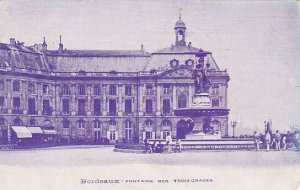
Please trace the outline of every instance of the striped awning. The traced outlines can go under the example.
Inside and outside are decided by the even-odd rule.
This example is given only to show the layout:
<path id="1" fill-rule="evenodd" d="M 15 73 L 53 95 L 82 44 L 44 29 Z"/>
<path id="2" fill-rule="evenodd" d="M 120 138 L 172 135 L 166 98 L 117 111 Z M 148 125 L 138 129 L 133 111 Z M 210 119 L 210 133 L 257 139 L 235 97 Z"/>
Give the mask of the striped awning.
<path id="1" fill-rule="evenodd" d="M 33 134 L 44 134 L 41 128 L 39 127 L 27 127 L 28 130 Z"/>
<path id="2" fill-rule="evenodd" d="M 25 127 L 27 126 L 11 126 L 12 129 L 16 134 L 18 138 L 32 138 L 32 133 Z"/>
<path id="3" fill-rule="evenodd" d="M 49 135 L 55 135 L 58 133 L 54 130 L 43 130 L 44 134 Z"/>

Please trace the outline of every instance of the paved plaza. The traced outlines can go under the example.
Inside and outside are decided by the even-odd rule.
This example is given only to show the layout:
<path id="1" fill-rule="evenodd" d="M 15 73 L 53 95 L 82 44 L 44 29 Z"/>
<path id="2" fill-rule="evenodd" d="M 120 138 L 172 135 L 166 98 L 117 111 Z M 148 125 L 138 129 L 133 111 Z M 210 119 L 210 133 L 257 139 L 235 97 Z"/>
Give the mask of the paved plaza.
<path id="1" fill-rule="evenodd" d="M 0 178 L 3 185 L 0 190 L 15 189 L 21 189 L 22 186 L 26 189 L 33 189 L 37 187 L 41 189 L 78 189 L 168 189 L 180 189 L 184 188 L 195 189 L 296 189 L 300 183 L 299 179 L 300 173 L 300 153 L 292 151 L 271 152 L 261 151 L 188 151 L 180 153 L 165 154 L 138 154 L 114 152 L 112 147 L 87 146 L 83 147 L 69 146 L 64 147 L 40 149 L 5 151 L 0 151 Z M 103 183 L 81 184 L 81 179 L 92 181 L 119 180 L 118 184 Z M 153 181 L 146 184 L 146 180 Z M 205 180 L 211 180 L 211 182 L 205 182 Z M 18 179 L 18 183 L 14 182 Z"/>

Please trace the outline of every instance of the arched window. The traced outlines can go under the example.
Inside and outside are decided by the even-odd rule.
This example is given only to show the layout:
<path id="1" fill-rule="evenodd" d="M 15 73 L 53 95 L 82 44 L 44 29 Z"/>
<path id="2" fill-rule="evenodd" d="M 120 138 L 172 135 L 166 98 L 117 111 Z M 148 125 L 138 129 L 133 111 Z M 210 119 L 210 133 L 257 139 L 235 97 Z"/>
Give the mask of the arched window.
<path id="1" fill-rule="evenodd" d="M 19 126 L 23 125 L 23 123 L 21 119 L 17 118 L 13 120 L 13 125 Z"/>
<path id="2" fill-rule="evenodd" d="M 110 125 L 114 125 L 113 126 L 117 125 L 117 122 L 115 120 L 112 120 L 108 121 L 109 126 Z"/>
<path id="3" fill-rule="evenodd" d="M 171 121 L 167 120 L 163 120 L 165 121 L 162 121 L 161 126 L 164 127 L 171 127 L 172 125 Z"/>
<path id="4" fill-rule="evenodd" d="M 93 120 L 93 125 L 94 129 L 100 129 L 101 127 L 101 122 L 99 120 L 95 120 L 94 122 Z"/>
<path id="5" fill-rule="evenodd" d="M 70 126 L 70 121 L 66 119 L 64 120 L 63 121 L 63 128 L 69 128 Z"/>
<path id="6" fill-rule="evenodd" d="M 182 94 L 178 96 L 178 108 L 186 108 L 187 106 L 187 99 L 186 95 Z"/>
<path id="7" fill-rule="evenodd" d="M 52 122 L 51 121 L 47 119 L 48 120 L 44 120 L 42 123 L 42 126 L 45 127 L 52 127 Z"/>
<path id="8" fill-rule="evenodd" d="M 145 127 L 151 127 L 153 123 L 151 120 L 146 120 L 144 124 Z"/>
<path id="9" fill-rule="evenodd" d="M 37 121 L 35 119 L 31 118 L 29 121 L 29 125 L 33 126 L 37 125 Z"/>
<path id="10" fill-rule="evenodd" d="M 83 120 L 79 120 L 78 123 L 78 128 L 83 128 L 81 129 L 85 128 L 85 121 Z"/>
<path id="11" fill-rule="evenodd" d="M 128 120 L 126 121 L 125 122 L 125 138 L 128 143 L 132 138 L 132 122 Z"/>

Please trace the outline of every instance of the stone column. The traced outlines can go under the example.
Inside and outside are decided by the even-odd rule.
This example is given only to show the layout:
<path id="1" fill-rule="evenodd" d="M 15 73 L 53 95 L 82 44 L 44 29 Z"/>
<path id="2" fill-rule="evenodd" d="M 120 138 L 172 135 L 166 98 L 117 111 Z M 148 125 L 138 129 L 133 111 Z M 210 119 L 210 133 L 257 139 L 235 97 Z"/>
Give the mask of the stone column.
<path id="1" fill-rule="evenodd" d="M 160 98 L 161 94 L 161 86 L 158 84 L 157 83 L 156 90 L 156 115 L 161 115 L 161 96 Z"/>
<path id="2" fill-rule="evenodd" d="M 92 112 L 91 105 L 91 101 L 92 97 L 91 99 L 92 90 L 92 86 L 93 85 L 89 84 L 87 86 L 87 114 L 88 116 L 91 115 L 91 110 Z"/>
<path id="3" fill-rule="evenodd" d="M 21 109 L 23 110 L 23 114 L 26 115 L 27 113 L 28 108 L 27 107 L 27 93 L 28 95 L 27 91 L 27 87 L 26 86 L 27 82 L 22 80 L 21 83 L 21 99 L 20 97 L 21 101 Z"/>
<path id="4" fill-rule="evenodd" d="M 61 104 L 60 101 L 61 103 L 60 90 L 60 84 L 55 84 L 54 89 L 55 87 L 55 96 L 54 94 L 55 98 L 55 107 L 54 109 L 57 115 L 60 115 L 62 108 Z"/>
<path id="5" fill-rule="evenodd" d="M 193 95 L 192 84 L 189 84 L 188 87 L 188 96 L 189 94 L 188 99 L 188 106 L 186 107 L 191 107 L 193 103 Z"/>
<path id="6" fill-rule="evenodd" d="M 74 115 L 72 116 L 76 115 L 76 103 L 77 105 L 76 100 L 76 86 L 75 84 L 71 84 L 71 115 Z"/>
<path id="7" fill-rule="evenodd" d="M 102 111 L 102 115 L 105 116 L 107 115 L 107 99 L 106 92 L 107 94 L 106 88 L 107 90 L 107 86 L 105 83 L 103 86 L 103 90 L 101 91 L 102 93 L 102 98 L 103 96 L 102 103 L 102 108 L 103 106 Z"/>
<path id="8" fill-rule="evenodd" d="M 143 115 L 144 111 L 143 108 L 143 104 L 144 100 L 143 102 L 144 97 L 143 99 L 144 95 L 143 85 L 144 86 L 143 84 L 139 84 L 138 89 L 139 87 L 139 104 L 138 102 L 139 106 L 139 115 Z"/>
<path id="9" fill-rule="evenodd" d="M 42 87 L 40 82 L 37 82 L 36 86 L 37 84 L 37 109 L 38 115 L 41 115 L 42 111 Z"/>
<path id="10" fill-rule="evenodd" d="M 123 93 L 122 95 L 123 89 L 122 91 L 123 86 L 122 85 L 118 85 L 117 96 L 118 94 L 118 116 L 122 116 L 124 109 L 123 109 L 124 107 L 122 99 L 123 99 L 122 96 L 123 98 Z"/>
<path id="11" fill-rule="evenodd" d="M 7 98 L 7 102 L 6 106 L 7 104 L 8 113 L 12 113 L 12 93 L 11 95 L 12 91 L 11 84 L 12 84 L 10 79 L 7 79 L 6 82 L 6 86 Z"/>
<path id="12" fill-rule="evenodd" d="M 177 104 L 175 103 L 177 103 L 176 99 L 177 101 L 176 94 L 176 87 L 174 84 L 172 87 L 172 110 L 175 110 L 177 108 Z"/>

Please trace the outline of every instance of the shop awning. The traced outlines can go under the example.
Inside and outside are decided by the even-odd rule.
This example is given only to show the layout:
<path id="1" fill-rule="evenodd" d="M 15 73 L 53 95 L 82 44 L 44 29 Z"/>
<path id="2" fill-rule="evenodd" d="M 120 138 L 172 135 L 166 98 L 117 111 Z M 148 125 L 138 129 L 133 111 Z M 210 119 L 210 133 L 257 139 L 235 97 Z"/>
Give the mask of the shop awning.
<path id="1" fill-rule="evenodd" d="M 41 128 L 39 127 L 27 127 L 28 130 L 33 134 L 44 134 Z"/>
<path id="2" fill-rule="evenodd" d="M 32 138 L 32 133 L 24 126 L 11 126 L 11 127 L 16 134 L 18 138 Z"/>
<path id="3" fill-rule="evenodd" d="M 58 133 L 54 130 L 43 130 L 44 134 L 49 135 L 55 135 Z"/>

